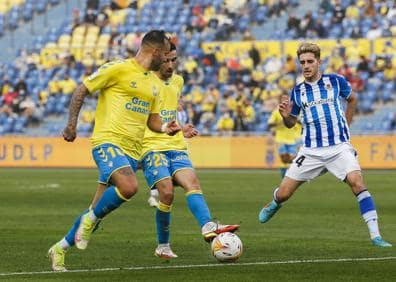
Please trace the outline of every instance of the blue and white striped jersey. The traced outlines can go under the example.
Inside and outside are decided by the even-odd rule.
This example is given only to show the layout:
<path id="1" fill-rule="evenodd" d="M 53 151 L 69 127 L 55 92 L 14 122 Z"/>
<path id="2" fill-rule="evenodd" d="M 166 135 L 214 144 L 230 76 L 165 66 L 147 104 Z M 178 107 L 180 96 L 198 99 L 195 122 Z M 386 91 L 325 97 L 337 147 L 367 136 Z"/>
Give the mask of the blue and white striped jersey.
<path id="1" fill-rule="evenodd" d="M 323 74 L 319 80 L 313 83 L 305 82 L 296 85 L 292 90 L 290 98 L 293 104 L 291 115 L 298 116 L 302 110 L 303 138 L 304 147 L 320 147 L 329 146 L 349 141 L 350 134 L 344 113 L 341 106 L 341 97 L 347 99 L 351 93 L 351 89 L 350 85 L 343 76 L 332 74 Z"/>

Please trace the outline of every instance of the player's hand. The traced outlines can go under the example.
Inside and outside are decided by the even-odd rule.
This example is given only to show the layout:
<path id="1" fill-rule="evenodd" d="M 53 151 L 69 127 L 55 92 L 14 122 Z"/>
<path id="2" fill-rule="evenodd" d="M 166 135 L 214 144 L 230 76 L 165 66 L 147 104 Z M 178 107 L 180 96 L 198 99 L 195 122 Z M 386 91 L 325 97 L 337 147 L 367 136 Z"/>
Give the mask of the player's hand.
<path id="1" fill-rule="evenodd" d="M 75 139 L 77 134 L 76 131 L 76 127 L 70 126 L 69 125 L 65 127 L 62 134 L 65 141 L 69 142 L 73 142 Z"/>
<path id="2" fill-rule="evenodd" d="M 286 118 L 289 117 L 290 114 L 293 106 L 293 102 L 292 102 L 288 100 L 283 100 L 279 105 L 279 111 L 282 117 Z"/>
<path id="3" fill-rule="evenodd" d="M 167 124 L 165 128 L 165 130 L 164 132 L 169 135 L 172 136 L 174 135 L 181 130 L 181 127 L 175 122 L 177 121 L 172 121 L 168 123 Z"/>
<path id="4" fill-rule="evenodd" d="M 192 124 L 187 124 L 182 127 L 183 136 L 186 138 L 191 138 L 196 136 L 200 133 L 199 132 Z"/>

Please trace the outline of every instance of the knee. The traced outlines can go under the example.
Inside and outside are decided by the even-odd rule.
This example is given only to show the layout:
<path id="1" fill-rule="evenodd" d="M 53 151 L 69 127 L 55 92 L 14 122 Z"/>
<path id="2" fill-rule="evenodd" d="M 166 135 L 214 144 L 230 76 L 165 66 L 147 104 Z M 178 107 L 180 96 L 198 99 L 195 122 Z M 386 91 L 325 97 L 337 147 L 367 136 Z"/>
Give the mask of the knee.
<path id="1" fill-rule="evenodd" d="M 137 192 L 138 190 L 137 183 L 124 183 L 124 184 L 119 186 L 118 189 L 121 194 L 124 198 L 129 199 L 133 197 Z"/>
<path id="2" fill-rule="evenodd" d="M 356 173 L 354 172 L 347 176 L 347 182 L 351 188 L 353 192 L 353 193 L 357 194 L 366 189 L 364 183 L 363 179 L 360 173 Z"/>
<path id="3" fill-rule="evenodd" d="M 173 203 L 174 194 L 173 187 L 171 186 L 165 186 L 167 187 L 162 187 L 158 189 L 159 193 L 159 195 L 160 201 L 164 203 L 165 204 L 169 205 Z"/>
<path id="4" fill-rule="evenodd" d="M 199 182 L 198 178 L 194 178 L 192 179 L 186 183 L 183 184 L 182 187 L 185 191 L 187 193 L 191 191 L 195 191 L 197 190 L 201 191 L 200 183 Z"/>

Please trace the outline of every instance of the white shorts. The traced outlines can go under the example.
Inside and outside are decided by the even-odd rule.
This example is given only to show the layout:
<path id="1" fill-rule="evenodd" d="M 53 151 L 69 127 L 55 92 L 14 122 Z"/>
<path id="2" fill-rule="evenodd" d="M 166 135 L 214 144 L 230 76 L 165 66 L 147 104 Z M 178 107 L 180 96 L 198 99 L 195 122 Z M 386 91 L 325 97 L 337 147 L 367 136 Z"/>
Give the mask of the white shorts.
<path id="1" fill-rule="evenodd" d="M 360 171 L 361 169 L 357 159 L 357 153 L 350 143 L 342 143 L 333 146 L 314 148 L 310 148 L 302 147 L 293 161 L 286 173 L 286 176 L 298 181 L 309 181 L 317 177 L 326 169 L 335 176 L 342 181 L 344 181 L 347 174 L 353 171 Z"/>

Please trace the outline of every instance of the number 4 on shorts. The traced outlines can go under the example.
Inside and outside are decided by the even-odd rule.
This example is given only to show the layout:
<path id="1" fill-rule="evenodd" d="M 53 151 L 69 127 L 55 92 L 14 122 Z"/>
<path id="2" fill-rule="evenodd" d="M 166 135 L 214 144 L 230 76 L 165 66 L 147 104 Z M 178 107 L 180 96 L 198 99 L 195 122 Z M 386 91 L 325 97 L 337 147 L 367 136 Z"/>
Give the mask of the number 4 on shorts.
<path id="1" fill-rule="evenodd" d="M 297 164 L 297 167 L 300 167 L 305 159 L 305 156 L 303 155 L 301 156 L 300 157 L 296 159 L 295 163 Z"/>

